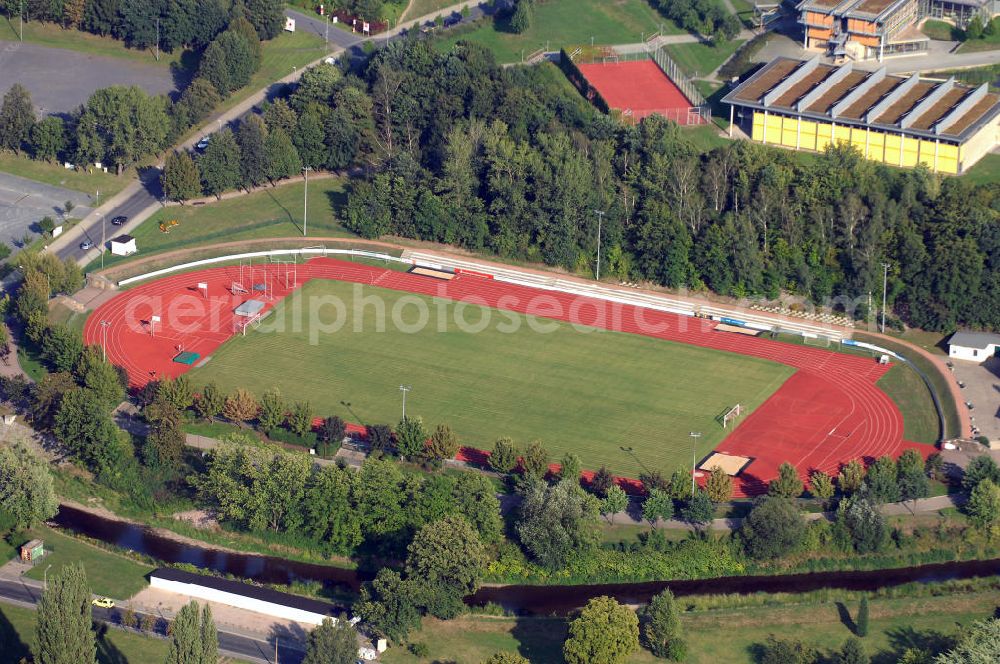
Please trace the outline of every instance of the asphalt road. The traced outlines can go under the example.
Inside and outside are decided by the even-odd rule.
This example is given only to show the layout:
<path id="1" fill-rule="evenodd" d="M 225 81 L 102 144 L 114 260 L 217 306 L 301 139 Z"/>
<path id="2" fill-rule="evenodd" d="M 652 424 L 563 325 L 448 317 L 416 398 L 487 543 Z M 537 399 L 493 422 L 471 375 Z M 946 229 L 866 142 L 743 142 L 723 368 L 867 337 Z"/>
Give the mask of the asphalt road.
<path id="1" fill-rule="evenodd" d="M 16 83 L 22 83 L 31 93 L 33 101 L 42 115 L 67 114 L 85 102 L 95 90 L 110 85 L 137 85 L 150 94 L 168 93 L 176 89 L 176 81 L 169 67 L 142 62 L 143 55 L 137 54 L 135 60 L 123 58 L 91 55 L 70 50 L 5 40 L 0 42 L 0 94 Z"/>
<path id="2" fill-rule="evenodd" d="M 218 634 L 220 654 L 228 657 L 270 664 L 274 664 L 275 647 L 273 642 L 267 642 L 219 630 Z M 40 599 L 41 589 L 28 583 L 0 578 L 0 600 L 23 606 L 35 606 Z M 304 652 L 279 643 L 279 661 L 283 664 L 300 664 L 304 657 Z M 118 624 L 118 609 L 107 609 L 92 606 L 92 613 L 94 620 L 113 626 Z M 137 612 L 137 616 L 141 618 L 143 614 Z"/>
<path id="3" fill-rule="evenodd" d="M 309 15 L 293 9 L 285 9 L 285 15 L 296 20 L 296 31 L 312 33 L 322 37 L 327 36 L 328 43 L 346 49 L 361 43 L 364 39 L 363 35 L 352 33 L 330 24 L 328 31 L 325 19 L 316 15 Z"/>

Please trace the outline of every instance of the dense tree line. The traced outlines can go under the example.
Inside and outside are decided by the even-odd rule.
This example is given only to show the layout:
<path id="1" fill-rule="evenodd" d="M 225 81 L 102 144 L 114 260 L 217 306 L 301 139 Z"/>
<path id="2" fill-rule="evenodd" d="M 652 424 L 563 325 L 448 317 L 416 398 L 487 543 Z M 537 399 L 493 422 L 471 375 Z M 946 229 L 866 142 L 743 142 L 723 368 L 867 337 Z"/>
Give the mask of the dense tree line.
<path id="1" fill-rule="evenodd" d="M 246 16 L 263 39 L 272 39 L 280 33 L 283 25 L 283 3 L 276 0 L 248 0 L 232 3 L 214 0 L 0 0 L 0 12 L 11 18 L 19 16 L 23 6 L 25 20 L 45 21 L 103 36 L 111 36 L 134 48 L 145 49 L 157 46 L 157 23 L 159 23 L 159 49 L 168 52 L 186 48 L 199 50 L 207 46 L 226 26 L 232 13 L 237 12 Z"/>
<path id="2" fill-rule="evenodd" d="M 624 125 L 600 114 L 552 77 L 548 67 L 500 69 L 489 51 L 464 42 L 445 54 L 416 39 L 388 44 L 371 58 L 361 76 L 343 75 L 331 66 L 316 67 L 289 98 L 279 118 L 303 164 L 315 168 L 364 167 L 366 175 L 352 184 L 344 222 L 366 238 L 391 234 L 437 241 L 586 272 L 593 268 L 597 247 L 597 210 L 605 211 L 602 239 L 603 272 L 624 280 L 647 280 L 672 288 L 705 289 L 737 297 L 774 297 L 783 292 L 840 307 L 861 319 L 868 314 L 868 293 L 881 290 L 882 262 L 890 263 L 888 297 L 905 321 L 928 329 L 1000 325 L 1000 307 L 989 295 L 1000 280 L 1000 184 L 973 186 L 958 178 L 941 179 L 923 169 L 895 170 L 865 160 L 850 148 L 836 147 L 805 161 L 791 153 L 739 141 L 706 151 L 694 145 L 686 131 L 654 115 L 637 125 Z M 206 193 L 247 179 L 209 159 L 201 165 Z M 231 146 L 224 162 L 234 163 Z"/>
<path id="3" fill-rule="evenodd" d="M 716 39 L 729 41 L 735 39 L 742 27 L 738 18 L 728 12 L 722 4 L 707 0 L 650 0 L 650 3 L 664 15 L 672 20 L 679 26 L 688 31 L 712 37 Z"/>

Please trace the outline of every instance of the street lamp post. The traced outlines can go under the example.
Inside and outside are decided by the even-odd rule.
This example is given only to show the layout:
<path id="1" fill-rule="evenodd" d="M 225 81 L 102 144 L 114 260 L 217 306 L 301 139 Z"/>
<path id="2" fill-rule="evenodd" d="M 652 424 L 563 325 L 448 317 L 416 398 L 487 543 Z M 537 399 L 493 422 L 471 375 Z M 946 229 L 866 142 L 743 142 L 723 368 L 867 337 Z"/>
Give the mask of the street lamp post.
<path id="1" fill-rule="evenodd" d="M 159 46 L 160 38 L 160 19 L 158 16 L 156 19 L 156 53 L 155 57 L 158 62 L 160 58 Z"/>
<path id="2" fill-rule="evenodd" d="M 106 353 L 107 341 L 107 331 L 111 324 L 111 322 L 107 320 L 101 320 L 100 323 L 102 330 L 102 355 L 105 362 L 107 359 Z"/>
<path id="3" fill-rule="evenodd" d="M 307 236 L 307 207 L 308 185 L 308 173 L 312 168 L 308 166 L 304 166 L 303 169 L 305 180 L 304 197 L 303 206 L 304 210 L 303 227 L 303 236 Z"/>
<path id="4" fill-rule="evenodd" d="M 53 565 L 49 564 L 45 569 L 43 573 L 43 589 L 47 591 L 47 573 L 49 569 Z"/>
<path id="5" fill-rule="evenodd" d="M 405 412 L 406 402 L 406 398 L 407 392 L 411 390 L 413 386 L 405 385 L 400 385 L 399 389 L 402 393 L 402 419 L 404 420 L 406 419 Z"/>
<path id="6" fill-rule="evenodd" d="M 596 280 L 600 280 L 601 243 L 602 225 L 603 217 L 606 211 L 594 210 L 598 217 L 598 233 L 597 252 L 596 275 Z"/>
<path id="7" fill-rule="evenodd" d="M 882 305 L 881 328 L 881 333 L 885 334 L 885 315 L 886 311 L 887 289 L 887 272 L 889 267 L 889 263 L 883 263 L 882 265 L 884 270 L 883 285 L 883 300 Z"/>
<path id="8" fill-rule="evenodd" d="M 693 431 L 688 434 L 692 439 L 692 466 L 691 481 L 692 485 L 691 492 L 693 498 L 696 489 L 695 485 L 696 457 L 696 443 L 698 438 L 702 435 L 701 432 L 695 432 Z"/>
<path id="9" fill-rule="evenodd" d="M 101 263 L 101 269 L 104 270 L 104 256 L 106 240 L 106 217 L 103 213 L 99 213 L 101 217 L 102 241 L 100 249 Z"/>

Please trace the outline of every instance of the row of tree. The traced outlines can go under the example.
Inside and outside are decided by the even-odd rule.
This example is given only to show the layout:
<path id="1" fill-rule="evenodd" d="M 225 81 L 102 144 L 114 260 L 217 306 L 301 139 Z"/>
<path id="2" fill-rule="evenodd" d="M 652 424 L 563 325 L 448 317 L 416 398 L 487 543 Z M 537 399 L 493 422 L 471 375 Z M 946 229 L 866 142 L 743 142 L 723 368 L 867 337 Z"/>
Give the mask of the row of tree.
<path id="1" fill-rule="evenodd" d="M 724 5 L 710 0 L 650 0 L 652 5 L 682 28 L 691 32 L 709 36 L 720 41 L 730 41 L 736 38 L 742 27 L 738 18 L 727 11 Z"/>
<path id="2" fill-rule="evenodd" d="M 259 35 L 266 40 L 278 36 L 283 26 L 283 3 L 277 0 L 241 0 L 231 3 L 220 0 L 101 0 L 1 0 L 0 11 L 8 17 L 23 16 L 25 21 L 35 20 L 60 24 L 65 28 L 81 30 L 102 36 L 111 36 L 124 42 L 131 47 L 141 49 L 156 47 L 167 52 L 188 48 L 197 50 L 206 47 L 226 26 L 231 12 L 235 10 L 245 14 Z"/>
<path id="3" fill-rule="evenodd" d="M 737 297 L 775 297 L 785 291 L 864 319 L 870 314 L 868 293 L 882 289 L 882 263 L 889 263 L 888 298 L 903 320 L 926 329 L 946 330 L 958 325 L 1000 327 L 1000 304 L 988 296 L 1000 281 L 1000 224 L 997 220 L 1000 184 L 973 185 L 960 178 L 943 179 L 923 169 L 893 170 L 865 160 L 853 148 L 836 146 L 806 161 L 784 151 L 738 141 L 708 150 L 692 141 L 692 134 L 655 115 L 629 126 L 601 114 L 552 78 L 547 67 L 500 68 L 489 50 L 467 42 L 441 54 L 421 40 L 400 40 L 372 55 L 360 79 L 321 67 L 289 97 L 288 132 L 303 164 L 315 168 L 363 167 L 365 176 L 352 182 L 344 224 L 362 236 L 402 235 L 590 272 L 597 258 L 597 210 L 603 211 L 602 273 L 625 281 L 646 280 L 671 288 L 706 289 Z"/>

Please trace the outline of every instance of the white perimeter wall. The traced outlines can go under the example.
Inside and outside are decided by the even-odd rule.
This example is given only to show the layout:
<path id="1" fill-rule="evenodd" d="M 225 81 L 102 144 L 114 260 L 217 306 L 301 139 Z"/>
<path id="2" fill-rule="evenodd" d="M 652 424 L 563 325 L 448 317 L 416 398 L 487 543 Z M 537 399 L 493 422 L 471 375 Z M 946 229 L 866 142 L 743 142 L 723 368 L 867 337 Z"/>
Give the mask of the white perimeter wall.
<path id="1" fill-rule="evenodd" d="M 150 586 L 168 591 L 247 610 L 284 619 L 316 625 L 320 625 L 324 619 L 330 616 L 306 611 L 221 591 L 196 584 L 191 584 L 164 579 L 153 576 L 150 580 Z"/>

